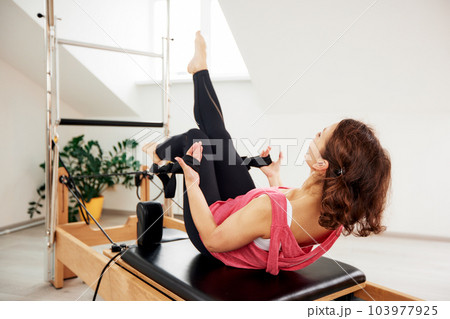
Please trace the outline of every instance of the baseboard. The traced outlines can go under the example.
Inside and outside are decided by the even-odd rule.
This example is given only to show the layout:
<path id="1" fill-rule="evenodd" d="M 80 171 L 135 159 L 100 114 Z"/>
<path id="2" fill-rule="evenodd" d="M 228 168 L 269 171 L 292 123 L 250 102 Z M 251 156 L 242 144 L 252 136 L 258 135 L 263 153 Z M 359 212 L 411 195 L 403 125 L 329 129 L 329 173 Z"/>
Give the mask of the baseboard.
<path id="1" fill-rule="evenodd" d="M 397 232 L 393 232 L 385 231 L 381 236 L 394 238 L 409 239 L 427 241 L 429 241 L 450 242 L 450 237 L 438 236 L 429 235 L 417 234 L 407 233 Z"/>
<path id="2" fill-rule="evenodd" d="M 17 223 L 1 227 L 0 228 L 0 235 L 4 235 L 17 231 L 31 227 L 37 226 L 42 224 L 45 223 L 45 219 L 46 218 L 42 217 L 41 218 L 37 218 L 31 219 L 27 221 Z"/>

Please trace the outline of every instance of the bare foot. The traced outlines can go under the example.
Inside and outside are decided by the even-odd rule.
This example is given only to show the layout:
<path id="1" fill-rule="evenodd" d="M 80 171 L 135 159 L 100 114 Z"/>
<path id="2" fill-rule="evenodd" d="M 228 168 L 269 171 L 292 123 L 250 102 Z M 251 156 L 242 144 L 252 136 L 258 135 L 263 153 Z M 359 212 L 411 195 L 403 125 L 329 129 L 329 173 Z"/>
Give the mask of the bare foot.
<path id="1" fill-rule="evenodd" d="M 187 68 L 188 73 L 193 74 L 201 70 L 207 69 L 206 56 L 206 44 L 204 39 L 199 30 L 196 32 L 195 47 L 195 51 L 194 55 Z"/>
<path id="2" fill-rule="evenodd" d="M 158 164 L 162 161 L 158 156 L 156 153 L 156 151 L 157 143 L 153 142 L 151 142 L 147 144 L 142 148 L 142 151 L 146 153 L 152 157 L 153 163 Z"/>

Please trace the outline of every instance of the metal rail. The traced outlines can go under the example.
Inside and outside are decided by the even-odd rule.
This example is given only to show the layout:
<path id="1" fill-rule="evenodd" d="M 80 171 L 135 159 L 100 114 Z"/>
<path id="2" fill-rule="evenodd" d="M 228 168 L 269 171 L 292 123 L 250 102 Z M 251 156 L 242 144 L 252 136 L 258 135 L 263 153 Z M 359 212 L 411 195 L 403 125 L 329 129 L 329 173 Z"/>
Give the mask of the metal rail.
<path id="1" fill-rule="evenodd" d="M 79 125 L 84 126 L 100 126 L 121 127 L 164 127 L 164 122 L 148 122 L 126 121 L 104 120 L 78 119 L 72 119 L 62 118 L 58 124 L 62 126 L 67 125 L 65 126 L 71 125 L 75 126 Z"/>
<path id="2" fill-rule="evenodd" d="M 65 39 L 59 39 L 58 38 L 57 43 L 61 45 L 67 45 L 88 48 L 95 49 L 99 50 L 110 51 L 129 54 L 145 56 L 155 58 L 163 58 L 163 55 L 161 54 L 150 52 L 141 51 L 137 50 L 127 49 L 116 47 L 103 45 L 77 41 Z"/>

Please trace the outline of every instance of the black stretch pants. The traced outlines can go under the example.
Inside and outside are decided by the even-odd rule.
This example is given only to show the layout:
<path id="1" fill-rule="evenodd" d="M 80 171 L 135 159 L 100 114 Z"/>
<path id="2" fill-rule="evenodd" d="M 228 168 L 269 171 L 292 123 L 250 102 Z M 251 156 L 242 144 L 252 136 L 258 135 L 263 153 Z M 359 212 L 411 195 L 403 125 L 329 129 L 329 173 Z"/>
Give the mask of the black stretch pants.
<path id="1" fill-rule="evenodd" d="M 156 153 L 160 159 L 174 161 L 174 157 L 183 157 L 194 142 L 201 140 L 203 147 L 203 155 L 199 170 L 200 181 L 199 185 L 209 206 L 219 200 L 225 200 L 242 195 L 255 188 L 255 186 L 246 166 L 242 164 L 242 160 L 232 142 L 230 134 L 226 130 L 221 107 L 213 87 L 207 70 L 203 70 L 194 74 L 193 78 L 194 84 L 194 116 L 199 129 L 192 129 L 182 134 L 171 137 L 156 148 Z M 189 238 L 197 249 L 204 255 L 211 256 L 201 241 L 191 215 L 186 188 L 184 183 L 184 221 Z"/>

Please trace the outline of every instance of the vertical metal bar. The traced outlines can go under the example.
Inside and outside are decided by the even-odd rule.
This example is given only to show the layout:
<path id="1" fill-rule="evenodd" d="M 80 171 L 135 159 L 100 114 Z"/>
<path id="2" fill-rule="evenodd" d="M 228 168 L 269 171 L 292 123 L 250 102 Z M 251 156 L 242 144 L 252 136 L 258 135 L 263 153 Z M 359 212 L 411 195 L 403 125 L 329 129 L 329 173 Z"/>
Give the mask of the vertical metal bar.
<path id="1" fill-rule="evenodd" d="M 51 190 L 50 225 L 50 241 L 51 245 L 54 246 L 55 240 L 55 230 L 57 222 L 57 182 L 58 176 L 59 148 L 57 143 L 55 142 L 52 152 L 52 174 L 51 179 L 52 177 L 51 183 L 52 187 Z M 52 247 L 52 256 L 54 256 L 53 247 Z M 56 135 L 54 135 L 54 140 L 57 140 Z M 53 266 L 55 261 L 53 258 Z"/>
<path id="2" fill-rule="evenodd" d="M 55 68 L 54 72 L 55 78 L 55 107 L 56 105 L 55 124 L 59 126 L 60 120 L 60 96 L 59 91 L 60 87 L 59 74 L 59 49 L 57 33 L 57 24 L 58 18 L 57 18 L 53 21 L 55 21 L 54 26 L 54 46 L 55 64 Z"/>
<path id="3" fill-rule="evenodd" d="M 170 71 L 169 67 L 170 57 L 170 41 L 172 40 L 170 36 L 170 0 L 166 0 L 166 15 L 167 19 L 166 33 L 165 38 L 163 38 L 164 57 L 163 62 L 164 66 L 163 70 L 164 94 L 164 136 L 168 137 L 170 133 L 170 98 L 169 91 L 170 87 L 169 83 L 170 79 Z M 170 199 L 164 198 L 164 204 L 165 214 L 168 216 L 173 217 L 173 212 L 171 208 L 172 205 Z"/>
<path id="4" fill-rule="evenodd" d="M 53 103 L 53 98 L 54 66 L 53 59 L 54 61 L 53 51 L 55 46 L 54 29 L 54 13 L 53 0 L 46 0 L 46 27 L 45 32 L 47 65 L 46 70 L 46 142 L 45 180 L 46 186 L 45 190 L 46 218 L 47 253 L 47 279 L 51 282 L 54 278 L 54 247 L 53 243 L 54 239 L 53 216 L 54 212 L 52 209 L 54 205 L 52 201 L 53 197 L 53 180 L 53 154 L 52 150 L 53 130 L 53 121 L 52 117 Z"/>
<path id="5" fill-rule="evenodd" d="M 59 106 L 60 102 L 59 85 L 59 63 L 57 37 L 57 18 L 54 17 L 52 48 L 52 104 L 51 102 L 52 114 L 51 121 L 52 163 L 51 200 L 51 210 L 50 227 L 51 231 L 50 242 L 52 245 L 53 256 L 54 250 L 55 234 L 57 222 L 57 184 L 59 161 L 58 135 L 57 130 L 60 119 L 59 118 Z M 54 256 L 53 258 L 53 264 L 56 262 Z"/>
<path id="6" fill-rule="evenodd" d="M 170 118 L 170 97 L 169 93 L 170 85 L 169 87 L 170 75 L 169 63 L 170 61 L 170 43 L 171 39 L 170 34 L 170 0 L 167 0 L 167 6 L 166 10 L 167 18 L 166 40 L 165 55 L 165 73 L 164 77 L 165 77 L 164 81 L 165 101 L 165 107 L 166 115 L 165 128 L 164 133 L 167 138 L 170 133 L 170 128 L 169 124 Z"/>
<path id="7" fill-rule="evenodd" d="M 60 120 L 60 105 L 59 82 L 59 53 L 57 39 L 57 23 L 58 19 L 53 15 L 54 26 L 53 27 L 54 33 L 53 31 L 52 47 L 53 51 L 52 66 L 53 70 L 52 75 L 52 102 L 51 104 L 53 116 L 51 119 L 52 155 L 53 155 L 52 162 L 52 179 L 51 186 L 52 184 L 51 193 L 51 213 L 50 226 L 51 230 L 50 243 L 54 246 L 57 221 L 57 188 L 58 178 L 59 158 L 58 135 L 57 131 Z M 53 264 L 56 262 L 53 256 Z M 54 250 L 53 252 L 54 257 Z"/>
<path id="8" fill-rule="evenodd" d="M 166 58 L 166 51 L 165 47 L 166 45 L 164 36 L 162 36 L 161 39 L 161 51 L 162 55 L 161 64 L 161 81 L 163 90 L 161 97 L 161 104 L 162 116 L 163 130 L 165 133 L 166 127 L 166 93 L 165 89 L 166 85 L 166 76 L 165 72 Z"/>

